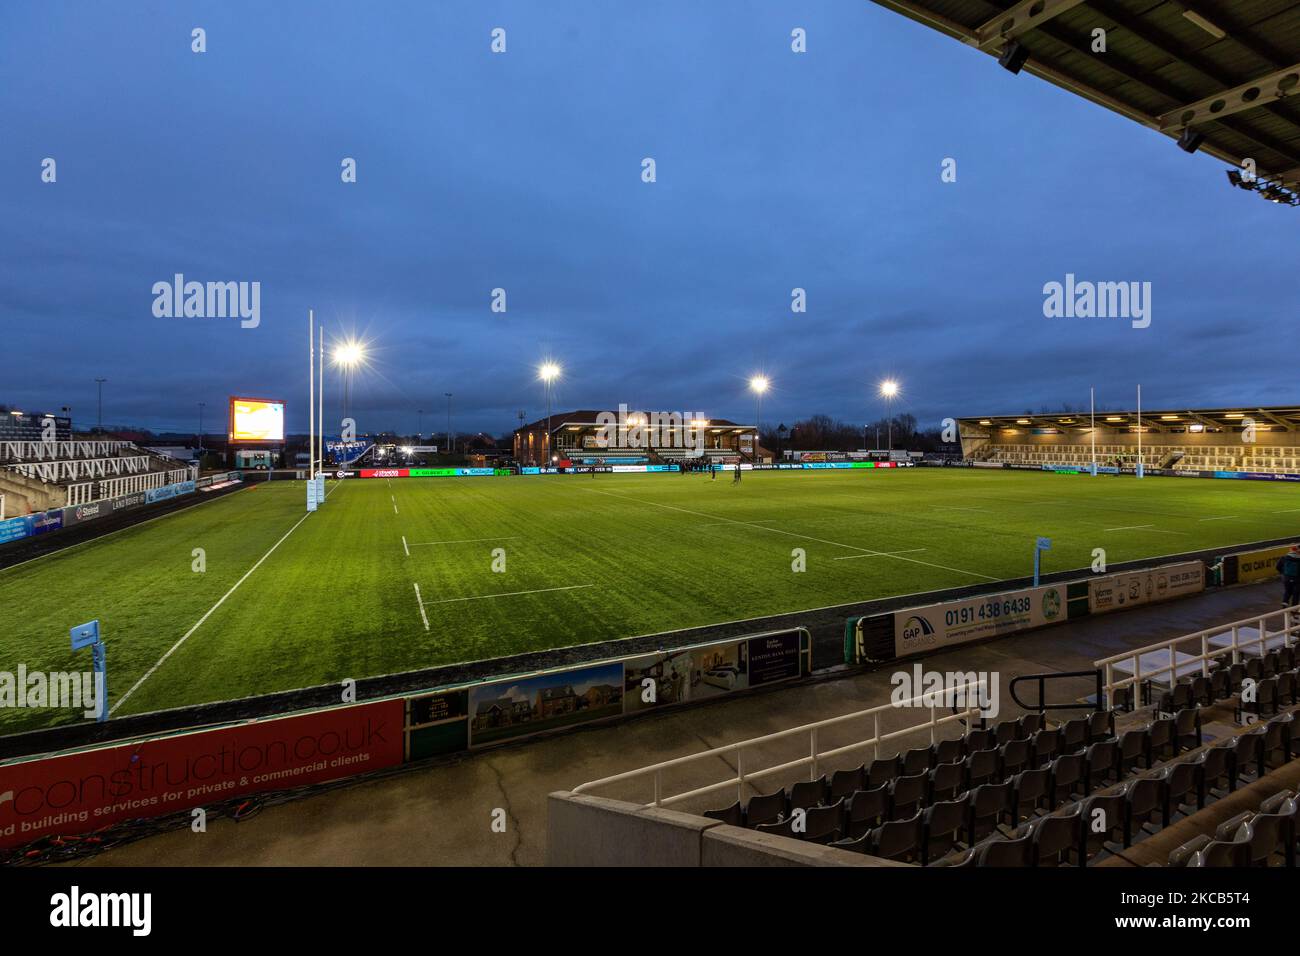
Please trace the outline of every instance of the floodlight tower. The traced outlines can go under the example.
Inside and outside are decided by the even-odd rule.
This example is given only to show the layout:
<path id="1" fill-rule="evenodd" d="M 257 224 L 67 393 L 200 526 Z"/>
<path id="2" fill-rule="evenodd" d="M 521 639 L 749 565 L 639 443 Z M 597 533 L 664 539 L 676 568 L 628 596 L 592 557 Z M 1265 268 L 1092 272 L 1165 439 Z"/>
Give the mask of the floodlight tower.
<path id="1" fill-rule="evenodd" d="M 893 401 L 899 393 L 899 385 L 895 380 L 887 379 L 880 383 L 879 392 L 886 402 L 888 422 L 888 449 L 892 454 L 892 409 Z"/>
<path id="2" fill-rule="evenodd" d="M 763 394 L 770 388 L 770 380 L 762 374 L 756 374 L 749 380 L 749 387 L 756 395 L 756 415 L 755 419 L 756 437 L 754 453 L 757 461 L 758 449 L 761 443 L 761 405 Z"/>
<path id="3" fill-rule="evenodd" d="M 545 463 L 549 466 L 551 459 L 551 428 L 553 383 L 561 375 L 561 367 L 553 361 L 546 361 L 538 369 L 538 377 L 545 385 L 547 405 L 547 413 L 545 439 Z"/>

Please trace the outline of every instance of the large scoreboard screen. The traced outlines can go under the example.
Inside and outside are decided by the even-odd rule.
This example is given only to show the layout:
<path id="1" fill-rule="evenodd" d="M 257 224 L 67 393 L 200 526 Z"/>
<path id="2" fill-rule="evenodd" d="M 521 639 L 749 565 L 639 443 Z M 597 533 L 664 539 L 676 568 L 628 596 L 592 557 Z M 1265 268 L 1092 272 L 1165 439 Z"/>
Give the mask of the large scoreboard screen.
<path id="1" fill-rule="evenodd" d="M 231 442 L 283 442 L 285 437 L 285 402 L 272 400 L 232 397 L 230 401 L 230 422 L 229 437 Z"/>

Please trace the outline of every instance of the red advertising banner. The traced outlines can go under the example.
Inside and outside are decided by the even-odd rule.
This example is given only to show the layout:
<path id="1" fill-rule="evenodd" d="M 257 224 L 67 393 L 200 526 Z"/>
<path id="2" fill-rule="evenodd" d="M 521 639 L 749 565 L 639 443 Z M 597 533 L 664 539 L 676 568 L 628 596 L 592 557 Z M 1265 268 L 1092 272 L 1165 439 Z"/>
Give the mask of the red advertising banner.
<path id="1" fill-rule="evenodd" d="M 401 764 L 404 750 L 404 700 L 398 699 L 335 708 L 300 715 L 249 722 L 235 726 L 145 740 L 0 766 L 0 847 L 21 846 L 47 835 L 85 833 L 126 819 L 156 817 L 240 796 L 322 782 Z"/>
<path id="2" fill-rule="evenodd" d="M 394 478 L 409 477 L 409 469 L 402 468 L 400 469 L 360 469 L 360 478 Z"/>

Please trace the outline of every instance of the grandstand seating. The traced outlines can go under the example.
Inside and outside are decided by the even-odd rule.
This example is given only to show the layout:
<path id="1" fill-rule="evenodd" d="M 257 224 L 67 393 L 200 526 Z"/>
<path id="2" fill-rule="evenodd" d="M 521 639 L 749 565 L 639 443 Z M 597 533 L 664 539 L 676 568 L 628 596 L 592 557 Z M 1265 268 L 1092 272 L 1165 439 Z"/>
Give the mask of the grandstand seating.
<path id="1" fill-rule="evenodd" d="M 1203 471 L 1226 470 L 1272 473 L 1300 473 L 1300 447 L 1287 445 L 1240 444 L 1231 446 L 1144 444 L 1142 457 L 1148 467 L 1169 467 L 1175 470 Z M 976 458 L 981 460 L 1019 464 L 1044 465 L 1087 466 L 1094 460 L 1094 450 L 1090 444 L 992 444 L 982 448 Z M 1136 445 L 1107 443 L 1096 445 L 1095 459 L 1103 465 L 1118 457 L 1126 461 L 1136 461 Z"/>
<path id="2" fill-rule="evenodd" d="M 1116 731 L 1116 717 L 1139 717 L 1105 710 L 1049 728 L 1035 714 L 863 764 L 704 813 L 729 824 L 815 842 L 894 861 L 933 866 L 1087 866 L 1185 819 L 1300 755 L 1300 733 L 1290 712 L 1205 746 L 1201 739 L 1203 705 L 1191 699 L 1176 715 Z M 1219 826 L 1216 834 L 1199 836 L 1170 854 L 1170 866 L 1295 865 L 1299 798 L 1289 791 Z"/>
<path id="3" fill-rule="evenodd" d="M 99 500 L 137 493 L 192 479 L 195 475 L 187 464 L 125 441 L 71 439 L 58 441 L 0 441 L 0 494 L 5 495 L 6 515 L 12 517 L 62 507 L 88 504 Z"/>

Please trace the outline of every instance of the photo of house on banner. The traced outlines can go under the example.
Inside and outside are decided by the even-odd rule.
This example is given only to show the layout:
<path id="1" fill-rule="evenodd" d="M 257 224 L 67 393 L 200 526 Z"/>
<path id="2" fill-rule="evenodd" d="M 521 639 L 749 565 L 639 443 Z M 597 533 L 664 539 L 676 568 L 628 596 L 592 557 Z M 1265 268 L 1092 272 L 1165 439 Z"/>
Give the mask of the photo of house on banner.
<path id="1" fill-rule="evenodd" d="M 491 683 L 475 687 L 470 691 L 470 747 L 621 715 L 623 694 L 623 662 L 614 662 L 585 668 Z"/>

